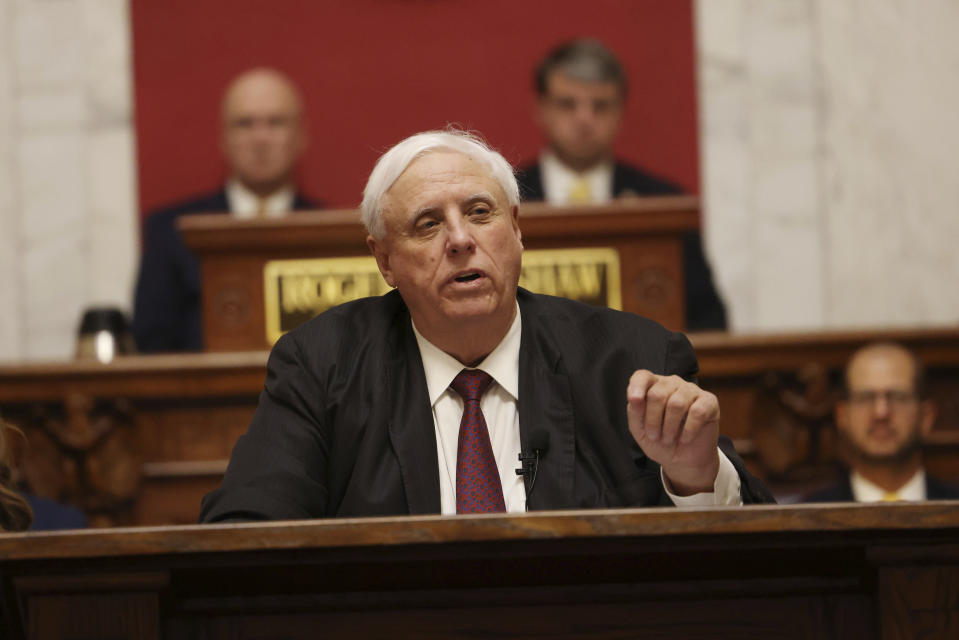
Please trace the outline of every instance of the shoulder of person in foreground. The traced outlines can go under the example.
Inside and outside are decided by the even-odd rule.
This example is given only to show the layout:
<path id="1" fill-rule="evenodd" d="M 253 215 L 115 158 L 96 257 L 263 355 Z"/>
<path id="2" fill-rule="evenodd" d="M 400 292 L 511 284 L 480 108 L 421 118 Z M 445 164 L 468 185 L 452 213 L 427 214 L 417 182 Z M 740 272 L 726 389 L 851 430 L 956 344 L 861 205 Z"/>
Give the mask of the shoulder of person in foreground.
<path id="1" fill-rule="evenodd" d="M 671 331 L 653 320 L 639 315 L 553 296 L 532 293 L 520 287 L 517 295 L 523 317 L 524 335 L 533 340 L 552 340 L 559 343 L 568 371 L 576 371 L 586 368 L 595 368 L 598 355 L 618 354 L 629 361 L 614 361 L 622 366 L 635 362 L 659 375 L 678 375 L 692 381 L 699 370 L 693 348 L 684 334 Z"/>
<path id="2" fill-rule="evenodd" d="M 692 347 L 683 333 L 670 331 L 654 321 L 637 315 L 550 296 L 534 294 L 520 288 L 518 298 L 523 315 L 524 336 L 539 343 L 532 347 L 563 362 L 563 367 L 591 397 L 620 397 L 603 387 L 621 389 L 623 405 L 628 378 L 636 367 L 645 368 L 659 375 L 678 375 L 693 383 L 699 366 Z M 720 435 L 718 446 L 732 463 L 740 478 L 743 503 L 775 503 L 775 498 L 760 480 L 750 473 L 728 437 Z"/>
<path id="3" fill-rule="evenodd" d="M 408 315 L 399 294 L 395 291 L 379 297 L 357 300 L 328 310 L 282 337 L 273 348 L 268 362 L 265 386 L 249 429 L 236 443 L 221 487 L 203 498 L 200 522 L 298 519 L 322 517 L 327 514 L 328 490 L 326 472 L 334 437 L 328 417 L 347 387 L 358 383 L 375 395 L 384 369 L 391 335 Z"/>

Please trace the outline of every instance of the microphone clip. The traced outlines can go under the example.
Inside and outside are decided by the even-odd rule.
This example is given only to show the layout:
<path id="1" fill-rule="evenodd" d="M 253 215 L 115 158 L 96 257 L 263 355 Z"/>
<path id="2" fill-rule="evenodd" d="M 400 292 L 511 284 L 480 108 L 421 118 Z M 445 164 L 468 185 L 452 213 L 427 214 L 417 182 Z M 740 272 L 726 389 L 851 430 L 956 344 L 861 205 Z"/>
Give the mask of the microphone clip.
<path id="1" fill-rule="evenodd" d="M 527 511 L 529 507 L 528 501 L 535 483 L 538 465 L 541 453 L 540 449 L 536 448 L 529 452 L 521 452 L 518 457 L 521 464 L 520 468 L 515 469 L 516 474 L 523 477 L 527 498 Z"/>
<path id="2" fill-rule="evenodd" d="M 531 452 L 521 452 L 518 457 L 522 467 L 515 470 L 516 474 L 525 477 L 535 472 L 536 466 L 538 464 L 539 456 L 539 449 L 535 449 Z"/>

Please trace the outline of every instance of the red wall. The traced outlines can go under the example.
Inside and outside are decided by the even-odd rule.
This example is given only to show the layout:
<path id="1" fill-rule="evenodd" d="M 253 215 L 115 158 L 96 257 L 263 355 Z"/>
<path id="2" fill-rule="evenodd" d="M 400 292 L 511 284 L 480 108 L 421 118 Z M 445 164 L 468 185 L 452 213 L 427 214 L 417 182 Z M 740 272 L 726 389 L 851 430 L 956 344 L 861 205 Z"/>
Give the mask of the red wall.
<path id="1" fill-rule="evenodd" d="M 251 66 L 268 65 L 286 71 L 304 91 L 312 142 L 299 171 L 304 191 L 334 207 L 355 207 L 375 158 L 389 146 L 409 134 L 455 122 L 478 130 L 513 163 L 535 158 L 542 141 L 530 118 L 534 102 L 529 75 L 537 60 L 555 43 L 573 36 L 598 36 L 620 55 L 631 78 L 631 93 L 617 154 L 676 181 L 692 192 L 698 191 L 698 161 L 693 33 L 691 0 L 557 0 L 538 2 L 510 0 L 162 0 L 132 0 L 132 16 L 140 201 L 144 210 L 215 187 L 225 175 L 218 145 L 218 110 L 222 91 L 232 76 Z"/>

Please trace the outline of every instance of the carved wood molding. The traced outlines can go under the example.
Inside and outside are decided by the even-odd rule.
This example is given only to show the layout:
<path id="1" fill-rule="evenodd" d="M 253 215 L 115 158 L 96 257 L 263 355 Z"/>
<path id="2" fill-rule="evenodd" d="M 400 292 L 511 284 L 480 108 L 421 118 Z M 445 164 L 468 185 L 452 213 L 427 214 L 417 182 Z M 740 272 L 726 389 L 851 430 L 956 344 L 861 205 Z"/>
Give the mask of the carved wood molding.
<path id="1" fill-rule="evenodd" d="M 128 522 L 141 477 L 142 455 L 134 425 L 132 405 L 124 398 L 98 399 L 82 393 L 73 392 L 66 395 L 61 403 L 33 403 L 8 409 L 5 413 L 7 419 L 21 428 L 26 438 L 15 447 L 15 458 L 21 482 L 26 490 L 38 496 L 75 505 L 87 513 L 93 525 L 112 525 Z"/>

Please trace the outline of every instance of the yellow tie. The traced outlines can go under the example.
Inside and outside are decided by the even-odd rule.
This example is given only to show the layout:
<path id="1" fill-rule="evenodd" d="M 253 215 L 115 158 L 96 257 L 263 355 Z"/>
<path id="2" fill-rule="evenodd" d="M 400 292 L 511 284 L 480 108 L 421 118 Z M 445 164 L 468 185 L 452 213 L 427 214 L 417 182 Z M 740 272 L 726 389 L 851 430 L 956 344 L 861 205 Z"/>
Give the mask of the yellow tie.
<path id="1" fill-rule="evenodd" d="M 901 500 L 900 496 L 899 496 L 898 492 L 887 492 L 882 495 L 881 501 L 886 502 L 896 502 Z"/>
<path id="2" fill-rule="evenodd" d="M 585 178 L 577 178 L 570 186 L 568 192 L 568 202 L 571 204 L 587 204 L 592 202 L 592 196 L 590 184 Z"/>
<path id="3" fill-rule="evenodd" d="M 267 206 L 267 198 L 257 198 L 257 209 L 256 213 L 257 217 L 263 218 L 267 217 L 268 213 Z"/>

